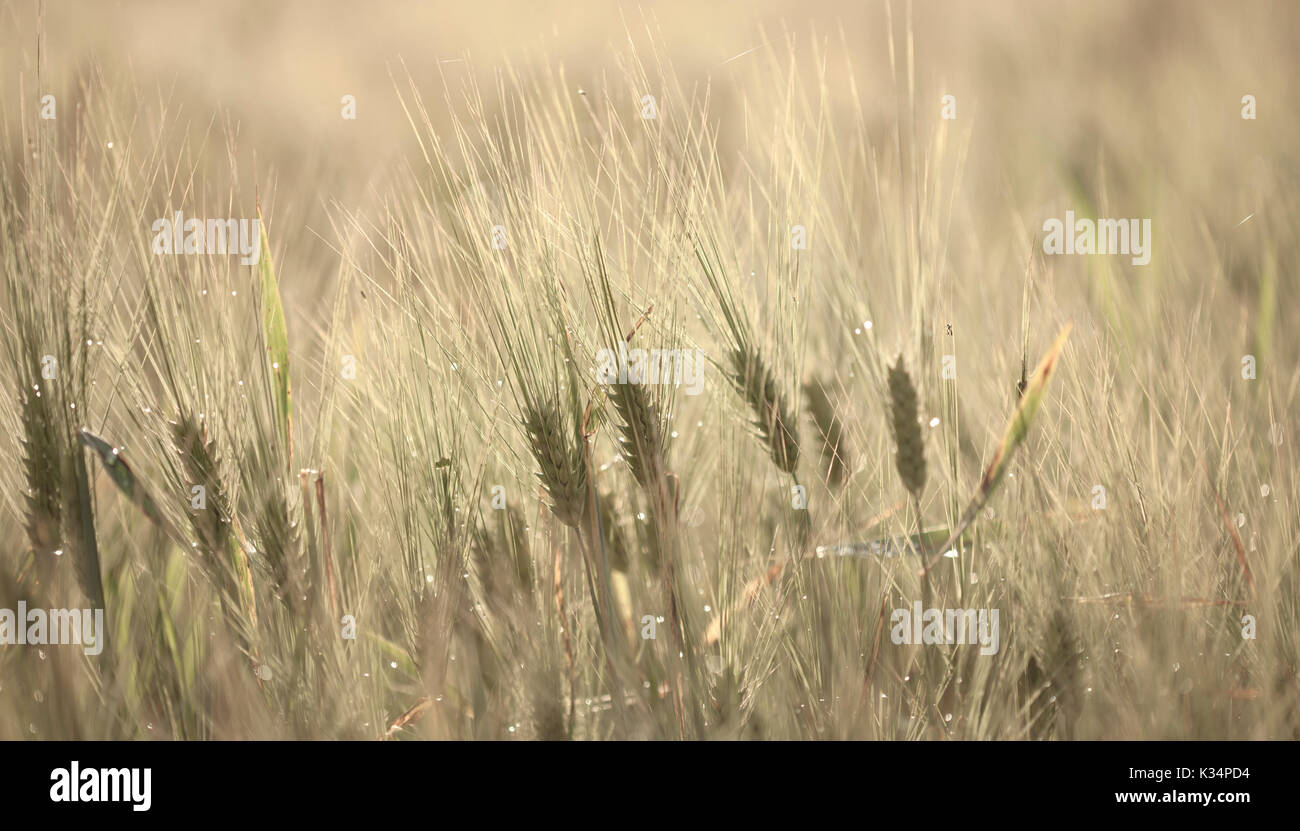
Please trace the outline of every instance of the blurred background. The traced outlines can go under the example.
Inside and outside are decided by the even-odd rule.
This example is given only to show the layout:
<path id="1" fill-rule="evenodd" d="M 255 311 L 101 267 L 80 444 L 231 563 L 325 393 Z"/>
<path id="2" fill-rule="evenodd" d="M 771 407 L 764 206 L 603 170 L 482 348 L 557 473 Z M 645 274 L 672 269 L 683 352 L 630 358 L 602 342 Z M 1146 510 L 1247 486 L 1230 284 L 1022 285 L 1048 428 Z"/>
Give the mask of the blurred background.
<path id="1" fill-rule="evenodd" d="M 75 111 L 97 73 L 117 95 L 136 97 L 122 123 L 138 131 L 182 130 L 202 159 L 228 174 L 225 146 L 233 134 L 242 185 L 276 192 L 277 247 L 284 244 L 286 290 L 294 307 L 324 303 L 319 284 L 332 271 L 327 203 L 358 210 L 420 150 L 396 92 L 410 80 L 423 95 L 435 128 L 446 122 L 445 95 L 455 101 L 471 73 L 489 89 L 501 72 L 561 72 L 572 89 L 597 86 L 605 73 L 615 74 L 617 50 L 654 40 L 685 86 L 708 84 L 720 124 L 739 104 L 747 64 L 777 52 L 824 50 L 834 99 L 848 108 L 855 89 L 845 81 L 852 66 L 858 99 L 875 142 L 889 144 L 896 117 L 908 124 L 906 80 L 891 73 L 891 18 L 899 51 L 906 46 L 907 3 L 818 0 L 663 0 L 659 2 L 450 2 L 319 0 L 227 0 L 215 3 L 79 0 L 50 3 L 44 12 L 44 78 L 35 78 L 39 5 L 35 0 L 5 0 L 0 7 L 0 95 L 7 153 L 19 152 L 19 108 L 36 109 L 41 93 L 55 93 L 62 118 Z M 1023 231 L 1063 212 L 1044 183 L 1058 177 L 1074 188 L 1095 188 L 1099 165 L 1133 187 L 1131 204 L 1116 207 L 1116 216 L 1153 216 L 1159 201 L 1201 203 L 1209 225 L 1229 227 L 1260 207 L 1295 170 L 1297 83 L 1294 60 L 1300 37 L 1300 4 L 1285 2 L 917 2 L 911 9 L 918 119 L 936 118 L 942 95 L 955 95 L 958 122 L 970 130 L 969 156 L 954 215 L 986 243 L 981 262 L 988 263 L 990 239 L 1008 238 L 1008 275 L 1019 278 Z M 1251 196 L 1216 198 L 1225 179 L 1235 179 Z M 1258 120 L 1239 118 L 1244 94 L 1257 97 Z M 356 120 L 341 118 L 343 95 L 356 98 Z M 1174 182 L 1182 192 L 1153 193 L 1145 184 Z"/>

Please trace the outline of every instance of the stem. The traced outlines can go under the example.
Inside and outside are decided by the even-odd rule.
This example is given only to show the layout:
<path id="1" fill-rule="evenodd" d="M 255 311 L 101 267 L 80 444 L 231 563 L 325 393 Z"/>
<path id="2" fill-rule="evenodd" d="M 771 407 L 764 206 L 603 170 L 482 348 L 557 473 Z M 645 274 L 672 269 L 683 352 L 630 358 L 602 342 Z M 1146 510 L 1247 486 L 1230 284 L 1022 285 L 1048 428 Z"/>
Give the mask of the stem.
<path id="1" fill-rule="evenodd" d="M 924 563 L 926 555 L 922 516 L 918 492 L 911 493 L 916 518 L 917 538 L 917 549 Z M 927 567 L 921 571 L 922 583 L 922 592 L 923 608 L 929 609 L 931 593 L 929 571 Z"/>

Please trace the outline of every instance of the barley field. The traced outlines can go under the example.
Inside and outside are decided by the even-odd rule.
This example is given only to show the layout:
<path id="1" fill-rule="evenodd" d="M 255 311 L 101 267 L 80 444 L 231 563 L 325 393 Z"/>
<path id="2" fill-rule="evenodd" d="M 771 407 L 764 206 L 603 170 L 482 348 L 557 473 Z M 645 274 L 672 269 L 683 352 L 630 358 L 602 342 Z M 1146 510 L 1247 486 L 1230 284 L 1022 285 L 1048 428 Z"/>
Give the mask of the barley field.
<path id="1" fill-rule="evenodd" d="M 1300 737 L 1300 338 L 1287 321 L 1295 316 L 1300 212 L 1300 7 L 1285 2 L 730 2 L 596 3 L 232 2 L 201 4 L 2 1 L 0 21 L 0 739 L 910 740 L 1289 739 Z"/>

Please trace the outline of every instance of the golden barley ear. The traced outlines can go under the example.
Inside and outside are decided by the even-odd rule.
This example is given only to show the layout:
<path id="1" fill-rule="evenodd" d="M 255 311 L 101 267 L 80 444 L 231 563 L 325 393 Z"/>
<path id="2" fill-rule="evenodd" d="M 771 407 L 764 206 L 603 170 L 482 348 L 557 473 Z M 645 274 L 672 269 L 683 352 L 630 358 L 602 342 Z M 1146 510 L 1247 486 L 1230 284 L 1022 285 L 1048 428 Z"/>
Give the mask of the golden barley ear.
<path id="1" fill-rule="evenodd" d="M 908 491 L 915 497 L 919 497 L 926 483 L 926 466 L 923 437 L 917 415 L 918 407 L 916 390 L 900 354 L 895 365 L 889 369 L 888 380 L 893 431 L 897 446 L 896 465 L 900 477 Z"/>

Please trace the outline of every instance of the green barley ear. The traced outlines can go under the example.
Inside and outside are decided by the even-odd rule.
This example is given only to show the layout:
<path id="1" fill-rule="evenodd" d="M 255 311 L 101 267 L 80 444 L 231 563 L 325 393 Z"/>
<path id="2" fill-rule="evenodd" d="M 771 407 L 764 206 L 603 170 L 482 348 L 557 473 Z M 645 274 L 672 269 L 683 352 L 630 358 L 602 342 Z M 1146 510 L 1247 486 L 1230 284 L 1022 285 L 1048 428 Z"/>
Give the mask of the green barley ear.
<path id="1" fill-rule="evenodd" d="M 205 427 L 191 416 L 183 414 L 178 421 L 170 424 L 173 447 L 180 458 L 184 479 L 191 487 L 202 486 L 207 509 L 189 511 L 191 528 L 197 540 L 202 567 L 212 584 L 222 596 L 222 603 L 239 599 L 238 589 L 234 579 L 234 568 L 228 556 L 231 527 L 230 502 L 219 473 L 219 462 L 215 450 L 215 442 L 207 436 Z"/>
<path id="2" fill-rule="evenodd" d="M 897 445 L 896 464 L 900 477 L 908 491 L 918 498 L 926 482 L 926 466 L 923 437 L 917 415 L 917 393 L 900 355 L 894 367 L 889 369 L 888 382 L 893 430 Z"/>
<path id="3" fill-rule="evenodd" d="M 844 481 L 849 464 L 847 444 L 843 434 L 843 424 L 820 379 L 815 379 L 804 384 L 808 412 L 821 438 L 821 454 L 827 486 L 839 487 Z"/>
<path id="4" fill-rule="evenodd" d="M 987 468 L 979 486 L 978 497 L 986 500 L 1000 481 L 1011 457 L 1027 435 L 1041 401 L 1048 382 L 1054 371 L 1072 325 L 1067 323 L 1059 333 L 1053 344 L 1041 359 L 1027 387 L 995 453 L 992 461 Z"/>
<path id="5" fill-rule="evenodd" d="M 292 522 L 288 500 L 280 487 L 270 487 L 262 496 L 253 498 L 254 524 L 257 533 L 258 551 L 262 563 L 268 569 L 280 598 L 292 611 L 298 601 L 297 574 L 292 563 L 297 526 Z"/>
<path id="6" fill-rule="evenodd" d="M 648 490 L 660 488 L 667 469 L 668 440 L 665 435 L 665 422 L 653 397 L 643 384 L 631 382 L 620 383 L 615 377 L 605 385 L 608 400 L 614 405 L 620 452 L 639 485 Z M 582 260 L 588 293 L 592 297 L 602 335 L 609 344 L 629 344 L 639 327 L 648 319 L 653 303 L 641 316 L 626 335 L 620 333 L 615 299 L 598 234 L 594 239 L 591 260 Z"/>
<path id="7" fill-rule="evenodd" d="M 205 429 L 190 416 L 182 416 L 180 420 L 170 424 L 173 447 L 180 458 L 186 481 L 192 486 L 201 486 L 204 490 L 206 503 L 211 510 L 201 512 L 191 511 L 191 524 L 199 543 L 200 550 L 205 557 L 216 558 L 224 551 L 226 539 L 230 532 L 228 525 L 229 513 L 228 502 L 218 472 L 218 461 L 215 454 L 215 442 L 207 438 Z"/>
<path id="8" fill-rule="evenodd" d="M 657 487 L 663 475 L 666 455 L 666 445 L 658 414 L 646 388 L 640 384 L 615 382 L 608 385 L 609 398 L 618 414 L 619 444 L 623 457 L 638 483 L 644 488 Z"/>
<path id="9" fill-rule="evenodd" d="M 539 402 L 526 408 L 523 424 L 528 436 L 533 455 L 541 469 L 537 475 L 551 500 L 549 507 L 559 520 L 570 527 L 578 528 L 586 515 L 586 470 L 578 438 L 565 429 L 564 420 L 558 407 L 554 403 Z"/>
<path id="10" fill-rule="evenodd" d="M 710 236 L 707 241 L 695 236 L 692 242 L 706 282 L 715 300 L 729 338 L 730 379 L 757 417 L 755 425 L 773 460 L 780 470 L 793 475 L 797 467 L 799 452 L 797 422 L 771 368 L 767 366 L 754 344 L 753 329 L 743 307 L 737 302 L 720 264 L 716 241 Z"/>
<path id="11" fill-rule="evenodd" d="M 731 351 L 732 371 L 731 380 L 756 415 L 755 427 L 778 468 L 787 473 L 793 473 L 797 466 L 799 451 L 796 420 L 783 393 L 779 389 L 775 376 L 756 349 L 742 347 Z"/>

